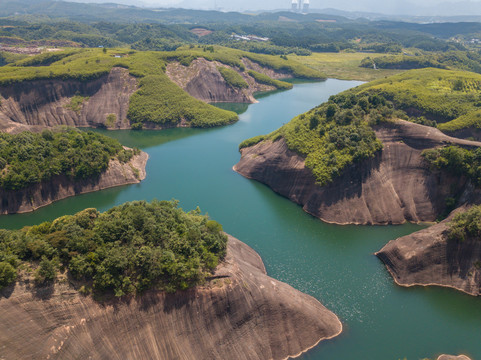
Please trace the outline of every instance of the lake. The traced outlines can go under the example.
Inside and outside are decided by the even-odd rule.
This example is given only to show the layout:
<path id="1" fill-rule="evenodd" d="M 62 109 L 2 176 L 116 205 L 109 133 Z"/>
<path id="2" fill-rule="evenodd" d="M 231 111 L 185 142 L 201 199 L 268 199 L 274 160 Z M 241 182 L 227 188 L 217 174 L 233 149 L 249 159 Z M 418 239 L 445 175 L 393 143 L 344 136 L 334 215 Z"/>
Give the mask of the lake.
<path id="1" fill-rule="evenodd" d="M 373 254 L 390 240 L 420 230 L 422 226 L 410 224 L 399 226 L 342 226 L 326 224 L 302 211 L 301 207 L 278 195 L 262 184 L 244 178 L 231 169 L 240 158 L 237 145 L 244 139 L 276 130 L 293 117 L 327 100 L 329 96 L 360 84 L 360 82 L 329 79 L 325 82 L 296 84 L 292 90 L 272 93 L 259 98 L 259 103 L 247 106 L 233 106 L 241 113 L 239 123 L 217 129 L 173 129 L 161 131 L 98 131 L 118 139 L 125 145 L 139 147 L 150 155 L 146 180 L 139 184 L 110 189 L 67 199 L 28 214 L 0 216 L 0 228 L 14 228 L 34 224 L 79 211 L 87 207 L 95 207 L 102 211 L 127 201 L 146 199 L 178 199 L 184 211 L 198 207 L 223 225 L 224 230 L 254 248 L 263 258 L 269 275 L 315 297 L 339 316 L 344 326 L 344 333 L 335 339 L 323 342 L 300 358 L 309 360 L 320 359 L 337 360 L 358 359 L 385 360 L 433 358 L 440 353 L 464 353 L 481 360 L 481 304 L 479 299 L 449 289 L 437 288 L 402 288 L 395 285 L 381 262 Z"/>

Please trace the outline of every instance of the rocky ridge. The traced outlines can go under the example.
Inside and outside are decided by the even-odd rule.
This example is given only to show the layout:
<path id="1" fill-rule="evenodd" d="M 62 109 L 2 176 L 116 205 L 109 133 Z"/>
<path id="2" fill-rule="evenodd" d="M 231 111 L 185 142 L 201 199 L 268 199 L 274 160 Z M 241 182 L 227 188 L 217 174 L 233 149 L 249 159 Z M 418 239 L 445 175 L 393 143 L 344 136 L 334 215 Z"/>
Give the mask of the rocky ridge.
<path id="1" fill-rule="evenodd" d="M 343 330 L 339 319 L 315 299 L 267 276 L 262 261 L 256 252 L 235 238 L 229 236 L 227 257 L 206 286 L 172 294 L 155 291 L 150 291 L 139 297 L 124 300 L 97 302 L 89 296 L 82 296 L 64 281 L 49 288 L 36 288 L 28 283 L 19 283 L 0 292 L 0 311 L 2 315 L 2 325 L 0 336 L 0 358 L 45 359 L 75 359 L 79 358 L 100 359 L 261 359 L 283 359 L 297 356 L 324 340 L 337 336 Z"/>

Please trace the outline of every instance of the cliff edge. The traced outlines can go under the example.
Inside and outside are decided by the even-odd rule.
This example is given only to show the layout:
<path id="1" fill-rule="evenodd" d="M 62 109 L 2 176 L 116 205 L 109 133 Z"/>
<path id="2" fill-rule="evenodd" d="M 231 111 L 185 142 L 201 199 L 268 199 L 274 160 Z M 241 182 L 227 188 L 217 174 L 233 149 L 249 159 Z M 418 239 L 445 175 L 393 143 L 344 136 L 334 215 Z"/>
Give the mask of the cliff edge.
<path id="1" fill-rule="evenodd" d="M 121 301 L 98 303 L 90 297 L 82 296 L 65 282 L 57 284 L 51 288 L 35 288 L 27 283 L 19 283 L 0 292 L 0 317 L 3 325 L 0 331 L 0 358 L 45 359 L 203 359 L 283 359 L 296 356 L 316 345 L 322 340 L 337 336 L 343 329 L 339 319 L 315 299 L 267 276 L 262 261 L 256 252 L 238 240 L 229 236 L 226 260 L 217 268 L 215 274 L 206 286 L 172 294 L 150 291 L 139 297 Z"/>
<path id="2" fill-rule="evenodd" d="M 331 183 L 325 186 L 318 186 L 310 169 L 306 167 L 304 158 L 289 149 L 283 138 L 276 141 L 267 140 L 241 150 L 241 160 L 234 166 L 234 170 L 246 177 L 257 180 L 269 186 L 276 192 L 303 206 L 304 210 L 326 222 L 341 224 L 401 224 L 405 222 L 432 222 L 446 209 L 446 197 L 461 196 L 468 186 L 468 180 L 441 172 L 432 172 L 421 156 L 422 150 L 448 144 L 454 144 L 465 147 L 479 147 L 481 143 L 449 137 L 437 129 L 401 120 L 391 123 L 384 123 L 374 128 L 377 137 L 383 144 L 383 150 L 374 157 L 348 167 Z"/>
<path id="3" fill-rule="evenodd" d="M 189 66 L 185 66 L 177 62 L 172 62 L 167 65 L 166 73 L 172 81 L 192 96 L 205 102 L 228 102 L 255 103 L 256 101 L 253 95 L 256 92 L 262 92 L 276 90 L 274 86 L 267 85 L 258 83 L 253 77 L 244 72 L 236 70 L 232 67 L 229 67 L 240 74 L 249 86 L 246 88 L 235 88 L 228 85 L 218 70 L 218 66 L 226 66 L 219 62 L 215 61 L 209 61 L 203 58 L 199 58 L 192 61 Z M 257 64 L 245 58 L 243 62 L 247 70 L 253 70 L 266 75 L 273 79 L 293 77 L 289 74 L 275 71 Z"/>
<path id="4" fill-rule="evenodd" d="M 27 81 L 0 87 L 0 132 L 20 132 L 26 130 L 34 130 L 61 125 L 77 127 L 105 127 L 119 129 L 130 129 L 130 123 L 127 118 L 130 97 L 138 89 L 137 80 L 124 68 L 114 67 L 109 74 L 94 80 L 85 81 L 75 80 L 63 80 L 59 79 Z M 77 103 L 72 103 L 73 97 L 77 97 Z"/>
<path id="5" fill-rule="evenodd" d="M 59 200 L 72 196 L 105 189 L 118 186 L 138 183 L 146 178 L 146 165 L 148 158 L 148 154 L 140 151 L 140 155 L 135 155 L 128 163 L 122 163 L 117 160 L 110 160 L 109 165 L 107 170 L 101 173 L 99 177 L 86 179 L 75 179 L 63 175 L 55 177 L 47 181 L 43 181 L 24 189 L 15 191 L 0 189 L 0 214 L 6 214 L 30 212 Z"/>

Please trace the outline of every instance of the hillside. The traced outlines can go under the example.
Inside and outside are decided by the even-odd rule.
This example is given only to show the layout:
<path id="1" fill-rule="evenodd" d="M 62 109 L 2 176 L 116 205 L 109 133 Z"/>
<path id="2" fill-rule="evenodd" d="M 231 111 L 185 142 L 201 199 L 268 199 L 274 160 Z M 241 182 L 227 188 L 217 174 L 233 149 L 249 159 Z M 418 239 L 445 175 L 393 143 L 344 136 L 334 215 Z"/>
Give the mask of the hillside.
<path id="1" fill-rule="evenodd" d="M 246 52 L 218 47 L 181 49 L 175 52 L 141 52 L 118 49 L 78 49 L 43 54 L 18 61 L 0 68 L 0 126 L 6 131 L 18 131 L 22 129 L 57 125 L 86 126 L 99 126 L 113 129 L 138 128 L 160 128 L 185 126 L 208 127 L 228 124 L 238 120 L 235 113 L 217 108 L 190 96 L 188 92 L 202 100 L 254 102 L 252 95 L 254 91 L 275 89 L 285 83 L 272 81 L 269 86 L 263 80 L 257 81 L 247 72 L 254 68 L 269 78 L 269 74 L 273 76 L 298 77 L 322 79 L 321 74 L 296 62 L 266 55 L 251 54 Z M 203 66 L 196 73 L 213 78 L 219 93 L 228 94 L 221 99 L 201 96 L 200 86 L 207 86 L 195 74 L 189 79 L 181 78 L 190 72 L 186 67 L 190 68 L 200 62 Z M 220 74 L 222 67 L 232 71 L 248 81 L 246 89 L 238 89 Z M 169 76 L 180 84 L 184 81 L 186 92 L 170 80 Z M 247 61 L 252 66 L 245 66 Z"/>
<path id="2" fill-rule="evenodd" d="M 412 116 L 415 111 L 453 117 L 463 112 L 468 113 L 477 109 L 471 98 L 477 97 L 477 74 L 428 69 L 411 71 L 385 79 L 374 81 L 332 97 L 325 103 L 297 117 L 273 133 L 246 140 L 239 146 L 243 157 L 234 169 L 244 175 L 267 184 L 276 191 L 302 205 L 306 211 L 328 222 L 338 223 L 375 224 L 432 221 L 449 209 L 464 190 L 468 189 L 471 183 L 478 183 L 478 175 L 471 166 L 479 151 L 474 151 L 481 143 L 462 140 L 445 135 L 435 128 L 413 123 L 427 121 Z M 449 147 L 444 153 L 422 151 L 449 145 L 454 145 L 452 152 Z M 458 147 L 467 149 L 464 154 Z M 460 90 L 452 89 L 459 84 Z M 458 153 L 460 161 L 455 160 Z"/>
<path id="3" fill-rule="evenodd" d="M 148 155 L 137 149 L 131 149 L 125 148 L 117 141 L 102 135 L 70 129 L 58 129 L 53 132 L 45 129 L 41 134 L 28 132 L 24 132 L 14 135 L 0 132 L 0 165 L 1 169 L 0 180 L 0 194 L 2 201 L 0 208 L 0 214 L 14 213 L 31 211 L 61 199 L 74 195 L 127 184 L 137 183 L 145 178 L 145 168 Z"/>
<path id="4" fill-rule="evenodd" d="M 157 358 L 202 359 L 222 359 L 234 357 L 283 359 L 296 356 L 316 345 L 322 340 L 337 336 L 343 329 L 337 317 L 313 298 L 267 276 L 262 260 L 252 249 L 238 240 L 223 233 L 221 225 L 196 211 L 185 213 L 173 202 L 135 202 L 122 205 L 100 215 L 95 209 L 88 209 L 73 216 L 65 216 L 54 221 L 16 231 L 1 231 L 0 267 L 5 274 L 12 274 L 12 264 L 19 266 L 17 284 L 5 287 L 0 293 L 0 304 L 4 325 L 0 331 L 0 339 L 7 344 L 0 352 L 5 357 L 68 359 L 82 357 L 95 359 L 114 358 Z M 34 252 L 22 252 L 16 239 L 22 233 L 27 242 L 43 244 Z M 57 273 L 60 263 L 67 269 L 68 273 Z M 93 288 L 97 298 L 87 295 L 91 284 Z M 104 296 L 114 290 L 119 299 Z M 63 251 L 64 246 L 77 251 Z M 89 241 L 94 233 L 97 242 Z M 33 268 L 33 277 L 26 269 Z M 138 293 L 128 298 L 127 293 Z"/>

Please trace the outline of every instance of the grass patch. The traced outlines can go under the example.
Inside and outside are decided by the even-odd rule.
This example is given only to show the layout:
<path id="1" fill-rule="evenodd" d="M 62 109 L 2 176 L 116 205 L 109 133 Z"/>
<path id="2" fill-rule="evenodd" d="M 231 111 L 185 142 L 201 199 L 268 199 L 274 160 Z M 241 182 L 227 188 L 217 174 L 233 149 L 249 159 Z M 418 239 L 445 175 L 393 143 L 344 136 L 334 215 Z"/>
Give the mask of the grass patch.
<path id="1" fill-rule="evenodd" d="M 323 73 L 326 77 L 347 80 L 371 81 L 377 79 L 383 78 L 387 76 L 391 76 L 400 72 L 399 70 L 375 70 L 372 68 L 364 68 L 360 67 L 362 59 L 366 58 L 366 53 L 349 53 L 342 52 L 338 53 L 313 53 L 312 55 L 306 56 L 288 55 L 288 58 Z M 370 54 L 370 56 L 379 56 L 383 54 Z"/>

